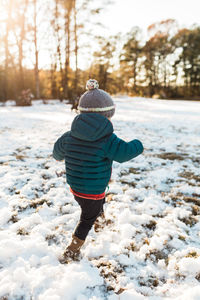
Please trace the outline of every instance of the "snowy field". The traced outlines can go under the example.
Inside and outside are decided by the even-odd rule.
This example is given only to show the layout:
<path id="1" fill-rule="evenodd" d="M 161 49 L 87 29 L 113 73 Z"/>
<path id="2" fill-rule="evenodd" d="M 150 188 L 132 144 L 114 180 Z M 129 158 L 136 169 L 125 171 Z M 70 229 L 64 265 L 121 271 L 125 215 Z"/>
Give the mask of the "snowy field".
<path id="1" fill-rule="evenodd" d="M 96 234 L 92 228 L 83 248 L 84 258 L 79 262 L 63 265 L 59 264 L 58 257 L 70 240 L 71 234 L 78 220 L 80 211 L 65 182 L 64 162 L 56 162 L 52 157 L 52 150 L 54 142 L 61 134 L 70 129 L 70 125 L 75 115 L 66 104 L 53 101 L 46 105 L 39 101 L 31 107 L 0 106 L 0 178 L 1 182 L 0 197 L 0 300 L 118 300 L 166 299 L 187 300 L 200 300 L 200 167 L 200 102 L 166 101 L 123 97 L 115 99 L 117 106 L 116 113 L 112 121 L 117 135 L 127 141 L 136 138 L 143 142 L 145 150 L 142 155 L 126 163 L 113 165 L 113 174 L 108 193 L 105 213 L 108 225 Z"/>

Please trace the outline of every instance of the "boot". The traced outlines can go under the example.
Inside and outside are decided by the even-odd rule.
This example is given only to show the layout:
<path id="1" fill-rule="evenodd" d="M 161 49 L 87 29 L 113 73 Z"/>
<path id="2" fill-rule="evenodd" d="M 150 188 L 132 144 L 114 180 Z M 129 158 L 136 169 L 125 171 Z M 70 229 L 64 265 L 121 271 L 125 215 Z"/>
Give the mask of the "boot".
<path id="1" fill-rule="evenodd" d="M 106 221 L 105 216 L 103 211 L 98 218 L 96 220 L 94 224 L 94 231 L 97 232 L 101 231 L 104 227 L 106 225 Z"/>
<path id="2" fill-rule="evenodd" d="M 66 249 L 62 255 L 59 259 L 60 263 L 64 264 L 67 263 L 72 260 L 77 261 L 80 259 L 80 250 L 85 241 L 80 239 L 74 235 L 72 235 L 72 239 L 71 243 Z"/>

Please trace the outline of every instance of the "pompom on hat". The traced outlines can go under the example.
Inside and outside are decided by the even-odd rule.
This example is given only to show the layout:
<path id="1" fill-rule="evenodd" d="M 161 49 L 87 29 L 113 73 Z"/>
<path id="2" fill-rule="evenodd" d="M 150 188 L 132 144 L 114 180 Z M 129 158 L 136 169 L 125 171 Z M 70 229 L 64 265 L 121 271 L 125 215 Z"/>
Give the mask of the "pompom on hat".
<path id="1" fill-rule="evenodd" d="M 83 94 L 80 98 L 79 102 L 78 109 L 81 113 L 98 113 L 105 116 L 105 117 L 110 118 L 114 115 L 115 111 L 115 106 L 113 101 L 110 95 L 103 90 L 99 89 L 99 85 L 97 81 L 94 79 L 89 79 L 86 84 L 86 88 L 88 91 Z"/>

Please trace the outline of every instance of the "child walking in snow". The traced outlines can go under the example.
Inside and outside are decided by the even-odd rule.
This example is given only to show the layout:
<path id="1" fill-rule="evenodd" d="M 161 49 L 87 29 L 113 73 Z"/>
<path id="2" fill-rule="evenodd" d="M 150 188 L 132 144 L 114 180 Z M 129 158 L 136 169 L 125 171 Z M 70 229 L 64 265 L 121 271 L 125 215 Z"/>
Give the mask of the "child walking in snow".
<path id="1" fill-rule="evenodd" d="M 97 80 L 89 79 L 86 86 L 88 90 L 80 97 L 78 108 L 80 114 L 76 116 L 71 125 L 71 130 L 62 135 L 55 143 L 53 151 L 53 157 L 57 160 L 61 160 L 65 159 L 66 175 L 67 181 L 73 194 L 75 199 L 81 207 L 81 212 L 80 219 L 72 235 L 72 239 L 70 244 L 59 259 L 61 263 L 67 263 L 70 259 L 77 260 L 80 255 L 80 250 L 90 230 L 98 217 L 103 216 L 103 206 L 105 202 L 105 191 L 111 176 L 112 161 L 116 161 L 120 163 L 127 161 L 137 156 L 143 152 L 143 146 L 141 142 L 136 139 L 129 142 L 126 142 L 116 136 L 113 132 L 113 126 L 110 120 L 115 112 L 115 106 L 110 95 L 97 87 L 99 87 Z"/>

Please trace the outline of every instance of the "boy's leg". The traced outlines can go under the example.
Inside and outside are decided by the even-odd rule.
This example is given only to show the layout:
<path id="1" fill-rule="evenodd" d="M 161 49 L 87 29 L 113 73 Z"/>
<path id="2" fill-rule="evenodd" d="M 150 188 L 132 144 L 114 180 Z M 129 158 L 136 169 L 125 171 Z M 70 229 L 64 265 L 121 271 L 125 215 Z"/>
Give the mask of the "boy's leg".
<path id="1" fill-rule="evenodd" d="M 81 214 L 79 223 L 78 223 L 74 233 L 75 236 L 82 240 L 85 240 L 89 232 L 98 216 L 103 212 L 103 205 L 105 202 L 105 198 L 100 200 L 94 200 L 86 199 L 75 196 L 74 196 L 76 201 L 78 202 L 81 207 Z"/>
<path id="2" fill-rule="evenodd" d="M 101 211 L 94 224 L 94 231 L 97 232 L 101 231 L 105 226 L 106 225 L 106 221 L 104 211 L 103 205 L 105 204 L 105 197 L 103 200 L 102 207 Z"/>
<path id="3" fill-rule="evenodd" d="M 102 199 L 102 206 L 100 214 L 104 213 L 104 209 L 105 199 L 106 198 Z"/>
<path id="4" fill-rule="evenodd" d="M 72 234 L 72 239 L 71 244 L 67 247 L 65 251 L 59 259 L 60 263 L 67 263 L 70 259 L 77 260 L 79 259 L 80 251 L 80 249 L 84 243 L 86 237 L 88 233 L 98 216 L 103 213 L 103 204 L 105 203 L 105 199 L 99 200 L 93 200 L 85 199 L 78 197 L 75 196 L 76 201 L 78 202 L 81 207 L 82 212 L 81 213 L 80 220 L 77 226 L 73 235 Z"/>

